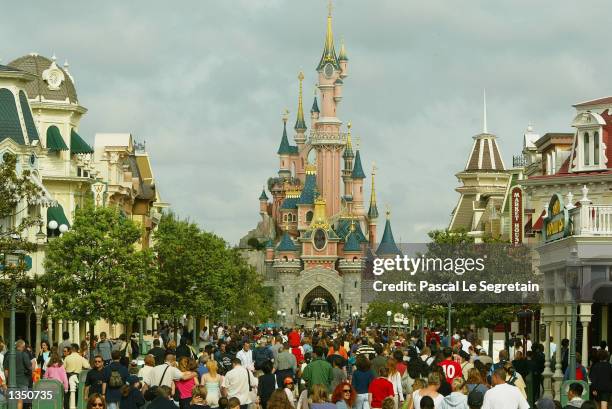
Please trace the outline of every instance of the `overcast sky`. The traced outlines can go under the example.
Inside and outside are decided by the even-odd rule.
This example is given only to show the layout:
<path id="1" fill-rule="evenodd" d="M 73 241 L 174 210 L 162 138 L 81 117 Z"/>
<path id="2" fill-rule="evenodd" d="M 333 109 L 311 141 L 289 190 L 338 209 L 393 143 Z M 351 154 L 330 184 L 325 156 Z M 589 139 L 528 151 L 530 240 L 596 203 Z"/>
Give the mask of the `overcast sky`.
<path id="1" fill-rule="evenodd" d="M 258 222 L 258 197 L 266 180 L 278 172 L 277 150 L 282 131 L 281 112 L 287 106 L 293 125 L 297 105 L 298 71 L 305 70 L 305 105 L 309 109 L 325 34 L 327 0 L 197 0 L 174 2 L 132 1 L 85 2 L 65 1 L 27 3 L 11 2 L 2 6 L 0 54 L 3 64 L 33 51 L 50 57 L 55 51 L 59 63 L 68 58 L 81 104 L 90 109 L 80 125 L 80 133 L 92 144 L 95 132 L 131 132 L 138 141 L 146 140 L 160 194 L 177 212 L 234 243 Z M 573 114 L 572 103 L 611 94 L 612 54 L 606 51 L 609 38 L 609 1 L 591 1 L 588 5 L 567 1 L 478 1 L 334 0 L 334 31 L 337 46 L 345 38 L 350 71 L 338 117 L 353 124 L 353 135 L 360 136 L 364 166 L 369 170 L 373 161 L 378 164 L 377 191 L 382 215 L 385 203 L 390 204 L 396 241 L 424 241 L 429 230 L 446 227 L 457 200 L 455 173 L 464 168 L 474 135 L 482 130 L 482 88 L 487 90 L 489 131 L 497 135 L 506 167 L 521 150 L 523 131 L 531 121 L 537 132 L 569 131 Z"/>

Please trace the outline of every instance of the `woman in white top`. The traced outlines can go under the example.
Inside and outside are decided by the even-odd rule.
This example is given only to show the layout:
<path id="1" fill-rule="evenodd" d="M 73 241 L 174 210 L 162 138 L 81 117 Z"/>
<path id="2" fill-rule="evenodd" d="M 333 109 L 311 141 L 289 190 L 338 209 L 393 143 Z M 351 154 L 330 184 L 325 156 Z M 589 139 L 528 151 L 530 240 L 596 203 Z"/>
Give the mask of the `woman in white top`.
<path id="1" fill-rule="evenodd" d="M 223 395 L 223 391 L 221 387 L 223 381 L 223 377 L 217 373 L 218 367 L 217 362 L 213 360 L 209 360 L 206 365 L 209 372 L 204 374 L 202 377 L 200 384 L 205 385 L 207 390 L 207 395 L 206 402 L 211 408 L 215 408 L 219 407 L 219 398 Z"/>
<path id="2" fill-rule="evenodd" d="M 155 357 L 151 354 L 149 354 L 145 356 L 144 362 L 144 366 L 140 369 L 138 373 L 138 377 L 146 383 L 150 383 L 151 375 L 155 366 Z"/>
<path id="3" fill-rule="evenodd" d="M 428 383 L 426 387 L 413 392 L 412 397 L 410 404 L 409 409 L 421 409 L 420 404 L 421 400 L 424 396 L 428 396 L 432 398 L 434 402 L 436 409 L 441 404 L 445 397 L 437 392 L 440 386 L 441 381 L 438 373 L 431 373 L 428 377 Z"/>
<path id="4" fill-rule="evenodd" d="M 397 369 L 397 362 L 394 358 L 390 358 L 387 362 L 387 368 L 389 372 L 387 379 L 393 384 L 394 394 L 394 401 L 396 409 L 400 406 L 404 400 L 403 387 L 402 389 L 401 375 Z"/>

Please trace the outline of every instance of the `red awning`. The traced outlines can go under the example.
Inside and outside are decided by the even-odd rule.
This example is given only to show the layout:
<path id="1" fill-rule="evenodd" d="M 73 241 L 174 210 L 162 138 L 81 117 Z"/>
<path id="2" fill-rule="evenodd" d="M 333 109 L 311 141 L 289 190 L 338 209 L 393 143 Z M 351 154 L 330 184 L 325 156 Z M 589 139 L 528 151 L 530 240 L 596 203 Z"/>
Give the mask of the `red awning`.
<path id="1" fill-rule="evenodd" d="M 541 231 L 543 226 L 543 218 L 546 212 L 547 211 L 543 210 L 538 218 L 532 227 L 532 231 Z"/>

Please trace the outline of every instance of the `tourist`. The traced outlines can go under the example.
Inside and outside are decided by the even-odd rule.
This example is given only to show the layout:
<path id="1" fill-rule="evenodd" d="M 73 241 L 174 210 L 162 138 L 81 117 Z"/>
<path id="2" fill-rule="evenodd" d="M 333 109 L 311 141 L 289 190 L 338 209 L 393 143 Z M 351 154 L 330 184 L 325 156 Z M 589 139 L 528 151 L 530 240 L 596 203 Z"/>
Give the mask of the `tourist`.
<path id="1" fill-rule="evenodd" d="M 133 375 L 129 375 L 126 380 L 127 384 L 122 386 L 121 391 L 121 396 L 120 409 L 137 409 L 145 405 L 145 401 L 143 396 L 141 392 L 141 384 L 137 376 Z"/>
<path id="2" fill-rule="evenodd" d="M 147 352 L 155 357 L 155 366 L 163 364 L 165 356 L 165 351 L 161 346 L 160 339 L 155 339 L 154 337 L 153 342 L 153 348 L 152 348 Z"/>
<path id="3" fill-rule="evenodd" d="M 69 332 L 65 330 L 62 334 L 62 342 L 58 345 L 58 350 L 63 351 L 67 347 L 69 351 L 70 350 L 72 346 L 72 342 L 69 340 L 70 336 Z"/>
<path id="4" fill-rule="evenodd" d="M 119 409 L 119 404 L 121 400 L 121 388 L 126 382 L 129 375 L 128 370 L 126 367 L 120 364 L 121 352 L 120 350 L 113 350 L 111 354 L 112 362 L 104 368 L 104 381 L 102 386 L 102 390 L 106 400 L 109 409 Z"/>
<path id="5" fill-rule="evenodd" d="M 255 370 L 253 358 L 253 352 L 250 348 L 250 343 L 247 339 L 243 344 L 243 348 L 237 352 L 236 357 L 241 360 L 241 365 L 251 371 Z"/>
<path id="6" fill-rule="evenodd" d="M 493 387 L 485 393 L 482 408 L 485 409 L 528 409 L 529 405 L 517 387 L 506 383 L 506 379 L 507 375 L 506 370 L 502 367 L 498 367 L 493 373 L 491 378 Z"/>
<path id="7" fill-rule="evenodd" d="M 429 396 L 424 396 L 421 400 L 420 404 L 420 408 L 423 409 L 435 409 L 435 405 L 433 399 Z"/>
<path id="8" fill-rule="evenodd" d="M 213 360 L 209 360 L 206 365 L 208 370 L 201 378 L 201 384 L 206 386 L 207 392 L 207 396 L 206 401 L 208 405 L 212 408 L 216 408 L 220 405 L 218 402 L 222 395 L 222 391 L 221 386 L 223 381 L 223 377 L 218 374 L 218 366 L 217 362 Z"/>
<path id="9" fill-rule="evenodd" d="M 383 355 L 384 350 L 383 346 L 379 343 L 375 343 L 377 344 L 374 344 L 374 349 L 376 353 L 376 356 L 372 359 L 371 360 L 371 365 L 372 371 L 376 374 L 378 374 L 379 369 L 382 367 L 386 367 L 387 363 L 387 357 Z M 381 404 L 382 406 L 382 401 Z"/>
<path id="10" fill-rule="evenodd" d="M 609 361 L 609 354 L 605 349 L 601 349 L 596 352 L 593 364 L 590 369 L 589 376 L 591 383 L 591 389 L 594 400 L 599 403 L 601 409 L 607 409 L 612 393 L 612 366 Z"/>
<path id="11" fill-rule="evenodd" d="M 370 368 L 370 362 L 366 354 L 361 354 L 356 357 L 356 369 L 352 375 L 352 384 L 356 391 L 357 396 L 356 397 L 355 409 L 369 409 L 368 394 L 368 390 L 370 383 L 376 378 Z"/>
<path id="12" fill-rule="evenodd" d="M 440 385 L 438 389 L 438 392 L 444 397 L 449 395 L 452 391 L 451 385 L 447 381 L 446 376 L 444 370 L 441 366 L 435 365 L 433 365 L 431 369 L 431 373 L 437 373 L 439 376 L 440 381 Z"/>
<path id="13" fill-rule="evenodd" d="M 189 409 L 192 396 L 192 391 L 195 386 L 199 384 L 199 381 L 197 376 L 191 378 L 174 380 L 174 384 L 179 396 L 179 405 L 180 409 Z M 184 356 L 178 360 L 178 369 L 183 373 L 190 372 L 195 373 L 197 369 L 197 363 L 195 359 Z"/>
<path id="14" fill-rule="evenodd" d="M 235 357 L 232 361 L 233 368 L 227 372 L 222 382 L 222 387 L 227 391 L 227 395 L 230 399 L 234 397 L 240 401 L 240 409 L 246 409 L 251 402 L 249 394 L 252 387 L 251 380 L 251 375 L 249 370 L 241 366 L 241 360 Z"/>
<path id="15" fill-rule="evenodd" d="M 102 386 L 104 382 L 104 361 L 102 355 L 95 355 L 93 362 L 93 368 L 89 370 L 86 376 L 85 382 L 84 393 L 83 399 L 86 400 L 94 394 L 99 394 L 103 395 Z"/>
<path id="16" fill-rule="evenodd" d="M 294 381 L 292 377 L 286 377 L 284 380 L 284 387 L 283 389 L 286 394 L 289 401 L 292 407 L 295 407 L 294 386 Z"/>
<path id="17" fill-rule="evenodd" d="M 473 368 L 468 371 L 468 376 L 467 383 L 468 393 L 470 393 L 474 390 L 480 391 L 483 395 L 487 392 L 488 388 L 484 381 L 480 371 L 476 368 Z"/>
<path id="18" fill-rule="evenodd" d="M 261 408 L 263 409 L 293 409 L 289 401 L 285 392 L 281 389 L 276 389 L 269 398 L 267 402 L 267 406 Z"/>
<path id="19" fill-rule="evenodd" d="M 191 349 L 187 344 L 187 338 L 183 337 L 179 340 L 179 345 L 176 350 L 176 356 L 178 363 L 184 357 L 191 358 L 195 358 L 195 355 Z"/>
<path id="20" fill-rule="evenodd" d="M 169 353 L 175 356 L 176 356 L 177 350 L 176 352 L 177 348 L 176 342 L 173 338 L 168 341 L 165 352 L 167 354 Z"/>
<path id="21" fill-rule="evenodd" d="M 257 396 L 259 397 L 259 401 L 261 408 L 266 408 L 268 400 L 276 388 L 277 386 L 276 378 L 272 371 L 272 363 L 268 361 L 263 365 L 262 370 L 263 373 L 258 379 Z"/>
<path id="22" fill-rule="evenodd" d="M 343 359 L 340 355 L 335 355 L 335 354 L 331 356 L 332 370 L 333 378 L 330 387 L 331 391 L 335 390 L 336 386 L 343 382 L 347 380 L 347 375 L 345 371 L 341 367 Z"/>
<path id="23" fill-rule="evenodd" d="M 412 397 L 414 393 L 415 392 L 424 388 L 426 384 L 425 385 L 425 380 L 420 378 L 416 378 L 418 379 L 415 379 L 412 385 L 412 389 L 411 393 L 407 395 L 403 405 L 402 408 L 407 408 L 411 407 L 412 403 Z"/>
<path id="24" fill-rule="evenodd" d="M 147 354 L 144 359 L 144 364 L 142 368 L 138 371 L 138 375 L 139 379 L 143 380 L 144 383 L 143 388 L 145 391 L 148 386 L 146 382 L 144 382 L 145 379 L 150 380 L 152 372 L 155 366 L 155 358 L 152 354 Z"/>
<path id="25" fill-rule="evenodd" d="M 302 377 L 304 380 L 308 389 L 311 390 L 315 384 L 323 384 L 329 391 L 333 377 L 333 370 L 331 365 L 323 358 L 325 355 L 323 348 L 319 346 L 316 346 L 313 351 L 313 359 L 306 367 L 303 372 Z"/>
<path id="26" fill-rule="evenodd" d="M 324 384 L 314 384 L 312 387 L 312 391 L 310 397 L 310 409 L 336 409 L 336 405 L 330 402 L 329 399 L 328 386 Z"/>
<path id="27" fill-rule="evenodd" d="M 96 394 L 91 395 L 87 401 L 87 405 L 86 408 L 89 409 L 107 409 L 106 401 L 105 400 L 104 396 L 96 393 Z"/>
<path id="28" fill-rule="evenodd" d="M 177 409 L 176 405 L 172 399 L 172 392 L 171 387 L 166 385 L 162 385 L 158 388 L 157 395 L 149 404 L 146 408 L 149 409 Z"/>
<path id="29" fill-rule="evenodd" d="M 332 402 L 336 404 L 336 409 L 356 409 L 357 396 L 355 388 L 347 381 L 344 381 L 337 385 L 333 393 L 332 398 Z"/>
<path id="30" fill-rule="evenodd" d="M 467 387 L 465 381 L 462 377 L 456 377 L 451 384 L 452 388 L 452 393 L 444 398 L 440 405 L 438 409 L 468 409 L 467 396 Z"/>
<path id="31" fill-rule="evenodd" d="M 394 392 L 394 400 L 396 409 L 400 407 L 404 400 L 404 395 L 401 376 L 397 368 L 397 361 L 393 358 L 389 358 L 387 362 L 388 375 L 387 379 L 393 384 Z"/>
<path id="32" fill-rule="evenodd" d="M 242 407 L 240 400 L 236 397 L 232 397 L 228 399 L 228 409 L 238 409 Z"/>
<path id="33" fill-rule="evenodd" d="M 369 399 L 368 398 L 369 407 L 373 409 L 378 409 L 382 408 L 382 404 L 384 399 L 388 397 L 394 398 L 394 388 L 392 383 L 388 379 L 389 370 L 384 366 L 378 369 L 378 377 L 373 380 L 370 384 L 368 389 Z"/>
<path id="34" fill-rule="evenodd" d="M 50 358 L 51 354 L 49 342 L 45 340 L 42 340 L 40 346 L 41 344 L 41 349 L 36 359 L 37 368 L 41 368 L 41 376 L 44 375 L 47 365 L 48 361 Z"/>
<path id="35" fill-rule="evenodd" d="M 468 394 L 468 398 L 467 401 L 469 409 L 481 409 L 482 406 L 484 401 L 484 394 L 478 390 L 474 390 Z"/>
<path id="36" fill-rule="evenodd" d="M 576 361 L 575 374 L 575 380 L 587 380 L 587 371 L 581 363 L 581 354 L 577 351 L 575 357 Z M 570 380 L 569 366 L 565 369 L 564 380 Z"/>
<path id="37" fill-rule="evenodd" d="M 105 365 L 107 365 L 111 362 L 112 358 L 111 357 L 111 353 L 113 349 L 113 345 L 109 339 L 108 341 L 106 332 L 100 332 L 100 338 L 95 347 L 95 354 L 102 356 Z"/>
<path id="38" fill-rule="evenodd" d="M 210 409 L 207 403 L 207 390 L 205 385 L 196 385 L 193 389 L 191 394 L 192 396 L 190 403 L 190 409 Z"/>
<path id="39" fill-rule="evenodd" d="M 579 383 L 573 383 L 569 385 L 567 397 L 568 401 L 564 409 L 573 409 L 580 408 L 584 402 L 582 395 L 584 390 L 583 386 Z"/>
<path id="40" fill-rule="evenodd" d="M 164 385 L 170 388 L 175 380 L 183 379 L 185 380 L 193 378 L 197 376 L 197 373 L 192 371 L 182 372 L 178 369 L 176 362 L 176 357 L 171 353 L 167 353 L 163 364 L 155 366 L 152 371 L 150 371 L 149 379 L 143 379 L 143 382 L 147 384 L 150 387 L 157 386 L 159 387 Z"/>
<path id="41" fill-rule="evenodd" d="M 294 378 L 297 371 L 297 359 L 295 355 L 290 352 L 289 345 L 286 341 L 279 350 L 277 357 L 274 361 L 274 365 L 277 382 L 278 387 L 282 389 L 285 378 L 289 377 Z"/>
<path id="42" fill-rule="evenodd" d="M 412 395 L 412 399 L 410 404 L 409 409 L 421 409 L 420 403 L 422 398 L 428 396 L 434 401 L 436 407 L 441 404 L 444 398 L 442 394 L 438 393 L 443 376 L 436 372 L 433 372 L 429 374 L 427 381 L 427 386 L 419 390 L 415 391 Z"/>
<path id="43" fill-rule="evenodd" d="M 452 359 L 453 355 L 452 349 L 449 347 L 445 347 L 442 351 L 444 359 L 437 365 L 443 368 L 445 379 L 450 385 L 455 378 L 463 376 L 462 372 L 461 365 Z"/>
<path id="44" fill-rule="evenodd" d="M 54 379 L 59 381 L 63 384 L 64 388 L 64 392 L 67 393 L 69 388 L 69 385 L 67 376 L 66 371 L 62 363 L 62 361 L 57 353 L 52 353 L 48 361 L 47 365 L 47 369 L 44 375 L 44 379 Z"/>

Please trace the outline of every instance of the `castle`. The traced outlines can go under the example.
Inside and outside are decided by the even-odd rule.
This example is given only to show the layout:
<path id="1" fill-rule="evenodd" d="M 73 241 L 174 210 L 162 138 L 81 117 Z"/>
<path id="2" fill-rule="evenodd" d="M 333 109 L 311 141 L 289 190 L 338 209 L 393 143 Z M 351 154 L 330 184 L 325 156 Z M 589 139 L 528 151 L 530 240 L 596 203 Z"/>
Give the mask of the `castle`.
<path id="1" fill-rule="evenodd" d="M 283 132 L 278 150 L 279 164 L 278 176 L 269 179 L 259 198 L 259 211 L 262 219 L 256 228 L 241 240 L 241 247 L 265 247 L 265 254 L 257 264 L 268 284 L 274 288 L 279 317 L 285 325 L 306 324 L 321 313 L 328 319 L 344 319 L 364 313 L 366 306 L 361 295 L 364 259 L 369 256 L 391 256 L 401 253 L 394 241 L 388 214 L 382 238 L 377 246 L 377 223 L 379 215 L 375 189 L 375 167 L 372 168 L 369 206 L 364 205 L 366 177 L 358 144 L 353 144 L 350 122 L 343 130 L 343 123 L 338 116 L 344 82 L 348 76 L 348 57 L 343 43 L 337 55 L 335 50 L 330 6 L 323 52 L 317 66 L 318 82 L 311 110 L 309 133 L 304 114 L 302 86 L 304 75 L 300 71 L 297 113 L 294 128 L 294 145 L 290 144 L 287 132 L 288 113 L 283 116 Z"/>

